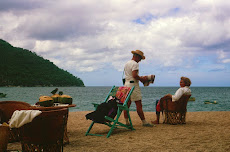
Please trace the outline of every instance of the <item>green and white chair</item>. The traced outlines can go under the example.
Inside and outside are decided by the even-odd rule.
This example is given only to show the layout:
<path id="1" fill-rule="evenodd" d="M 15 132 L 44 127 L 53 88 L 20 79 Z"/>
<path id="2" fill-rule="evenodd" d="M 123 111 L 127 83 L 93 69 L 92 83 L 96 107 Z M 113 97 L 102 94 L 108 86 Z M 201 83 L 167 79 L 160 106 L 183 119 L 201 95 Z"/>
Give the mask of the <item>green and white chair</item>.
<path id="1" fill-rule="evenodd" d="M 127 129 L 134 130 L 129 112 L 128 104 L 127 104 L 130 99 L 130 97 L 134 89 L 134 87 L 130 88 L 131 87 L 117 87 L 113 86 L 106 97 L 104 101 L 105 102 L 107 102 L 110 96 L 116 97 L 116 98 L 120 100 L 123 104 L 117 104 L 118 108 L 117 112 L 117 116 L 114 119 L 110 117 L 106 116 L 105 117 L 105 121 L 103 124 L 108 126 L 110 129 L 107 135 L 107 138 L 110 137 L 111 134 L 115 128 L 123 128 Z M 127 112 L 128 117 L 130 124 L 131 125 L 127 125 L 119 121 L 119 119 L 121 115 L 123 110 L 126 110 Z M 96 122 L 92 121 L 92 122 L 87 131 L 85 135 L 87 136 L 88 135 L 98 136 L 102 136 L 104 135 L 98 134 L 94 134 L 90 133 L 90 132 L 92 128 Z M 95 109 L 96 110 L 99 104 L 91 103 L 94 105 Z"/>

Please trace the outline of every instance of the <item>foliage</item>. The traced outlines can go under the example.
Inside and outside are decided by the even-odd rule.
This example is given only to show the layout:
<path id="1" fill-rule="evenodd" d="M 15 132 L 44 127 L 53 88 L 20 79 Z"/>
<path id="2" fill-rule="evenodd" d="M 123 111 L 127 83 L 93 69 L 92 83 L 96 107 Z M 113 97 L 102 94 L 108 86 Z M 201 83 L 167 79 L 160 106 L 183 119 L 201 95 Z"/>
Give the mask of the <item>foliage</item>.
<path id="1" fill-rule="evenodd" d="M 74 76 L 68 72 L 64 70 L 59 68 L 51 62 L 39 56 L 35 53 L 25 49 L 21 48 L 17 48 L 12 46 L 5 41 L 0 39 L 0 86 L 84 86 L 83 81 L 79 78 Z"/>

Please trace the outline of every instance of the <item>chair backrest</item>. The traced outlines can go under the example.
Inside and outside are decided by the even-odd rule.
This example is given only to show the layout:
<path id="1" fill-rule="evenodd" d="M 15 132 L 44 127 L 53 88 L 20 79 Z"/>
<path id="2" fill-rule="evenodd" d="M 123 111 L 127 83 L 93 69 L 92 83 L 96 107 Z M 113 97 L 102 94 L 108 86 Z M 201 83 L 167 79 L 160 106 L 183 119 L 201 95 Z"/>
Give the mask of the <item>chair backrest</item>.
<path id="1" fill-rule="evenodd" d="M 131 90 L 131 88 L 130 87 L 126 87 L 122 86 L 123 87 L 119 87 L 117 90 L 116 94 L 116 98 L 119 99 L 120 102 L 124 104 L 128 103 L 125 101 L 129 99 L 127 99 L 129 94 Z"/>
<path id="2" fill-rule="evenodd" d="M 123 105 L 127 104 L 128 101 L 130 96 L 130 91 L 134 89 L 134 86 L 133 88 L 121 86 L 122 87 L 117 87 L 113 86 L 110 91 L 105 100 L 105 102 L 109 100 L 108 99 L 110 96 L 117 97 L 115 98 L 119 99 L 120 102 L 124 104 Z"/>
<path id="3" fill-rule="evenodd" d="M 189 99 L 189 97 L 192 95 L 184 95 L 186 94 L 182 95 L 180 99 L 178 101 L 172 102 L 172 99 L 170 98 L 165 99 L 165 102 L 160 102 L 164 105 L 162 105 L 164 110 L 174 112 L 186 112 L 187 110 L 187 103 Z"/>
<path id="4" fill-rule="evenodd" d="M 31 109 L 31 105 L 25 102 L 21 101 L 0 101 L 0 121 L 1 123 L 6 122 L 8 122 L 12 115 L 13 115 L 14 111 L 19 110 L 29 110 Z"/>
<path id="5" fill-rule="evenodd" d="M 161 102 L 161 108 L 165 110 L 165 111 L 178 112 L 186 112 L 187 110 L 187 103 L 191 95 L 187 95 L 186 94 L 182 95 L 180 99 L 178 101 L 172 102 L 172 98 L 166 98 L 164 97 L 159 100 L 161 100 L 164 102 Z"/>
<path id="6" fill-rule="evenodd" d="M 180 111 L 184 112 L 187 111 L 187 104 L 189 99 L 191 95 L 187 95 L 186 94 L 182 95 L 182 97 L 177 101 L 176 102 L 176 111 Z"/>
<path id="7" fill-rule="evenodd" d="M 46 145 L 58 143 L 63 143 L 64 129 L 67 123 L 68 113 L 68 108 L 65 108 L 61 109 L 45 111 L 42 111 L 42 113 L 33 119 L 33 121 L 20 127 L 20 138 L 21 142 L 25 143 L 38 144 L 46 144 Z"/>

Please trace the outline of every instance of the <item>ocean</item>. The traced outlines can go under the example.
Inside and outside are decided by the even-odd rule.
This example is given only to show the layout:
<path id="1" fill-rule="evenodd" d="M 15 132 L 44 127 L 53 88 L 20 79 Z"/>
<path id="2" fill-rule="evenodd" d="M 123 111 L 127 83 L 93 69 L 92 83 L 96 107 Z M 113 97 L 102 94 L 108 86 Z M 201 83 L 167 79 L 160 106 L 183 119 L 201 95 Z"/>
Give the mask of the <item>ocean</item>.
<path id="1" fill-rule="evenodd" d="M 197 100 L 193 101 L 189 101 L 187 107 L 188 112 L 203 111 L 230 111 L 230 87 L 191 87 L 192 95 Z M 98 87 L 58 87 L 58 91 L 63 91 L 64 94 L 69 95 L 73 98 L 73 103 L 77 105 L 76 107 L 70 108 L 70 111 L 92 111 L 95 109 L 91 103 L 99 103 L 103 102 L 111 87 L 107 86 L 103 87 L 102 85 Z M 35 104 L 39 99 L 41 95 L 50 96 L 53 94 L 49 93 L 57 87 L 55 87 L 0 87 L 0 92 L 7 94 L 6 98 L 0 98 L 0 101 L 24 101 L 31 104 Z M 153 112 L 155 111 L 155 102 L 166 94 L 171 93 L 169 94 L 174 94 L 179 87 L 141 87 L 142 95 L 142 102 L 144 111 Z M 204 104 L 204 101 L 216 101 L 218 104 Z M 135 103 L 132 103 L 130 108 L 131 112 L 136 110 Z"/>

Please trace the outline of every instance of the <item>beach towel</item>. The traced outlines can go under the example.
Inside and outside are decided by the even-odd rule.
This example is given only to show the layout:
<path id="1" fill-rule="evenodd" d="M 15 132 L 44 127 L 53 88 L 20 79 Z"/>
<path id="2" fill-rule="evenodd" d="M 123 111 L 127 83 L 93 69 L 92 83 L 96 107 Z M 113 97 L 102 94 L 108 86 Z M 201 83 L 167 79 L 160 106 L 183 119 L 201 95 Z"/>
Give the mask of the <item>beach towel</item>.
<path id="1" fill-rule="evenodd" d="M 9 119 L 9 124 L 10 128 L 18 128 L 30 122 L 37 116 L 41 114 L 42 112 L 38 110 L 18 110 L 14 111 L 14 112 L 10 120 Z"/>
<path id="2" fill-rule="evenodd" d="M 116 98 L 120 101 L 118 102 L 123 104 L 125 101 L 127 97 L 129 92 L 131 89 L 130 87 L 119 87 L 116 93 Z"/>
<path id="3" fill-rule="evenodd" d="M 154 83 L 155 77 L 155 75 L 150 75 L 146 76 L 148 79 L 148 81 L 142 84 L 145 86 L 149 86 L 150 83 Z"/>

